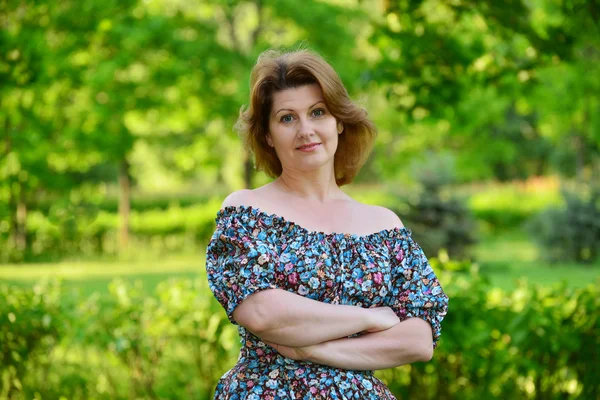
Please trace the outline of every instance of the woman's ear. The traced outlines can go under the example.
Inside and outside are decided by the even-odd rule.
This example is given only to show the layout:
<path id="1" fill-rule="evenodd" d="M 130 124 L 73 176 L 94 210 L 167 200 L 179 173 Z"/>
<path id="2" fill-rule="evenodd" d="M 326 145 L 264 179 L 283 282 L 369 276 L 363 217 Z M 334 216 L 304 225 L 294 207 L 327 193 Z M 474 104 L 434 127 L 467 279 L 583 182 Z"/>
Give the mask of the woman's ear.
<path id="1" fill-rule="evenodd" d="M 339 121 L 337 123 L 337 128 L 338 134 L 341 134 L 343 132 L 344 128 L 343 122 Z"/>
<path id="2" fill-rule="evenodd" d="M 269 133 L 268 135 L 267 133 L 266 138 L 267 143 L 270 147 L 274 147 L 273 142 Z"/>

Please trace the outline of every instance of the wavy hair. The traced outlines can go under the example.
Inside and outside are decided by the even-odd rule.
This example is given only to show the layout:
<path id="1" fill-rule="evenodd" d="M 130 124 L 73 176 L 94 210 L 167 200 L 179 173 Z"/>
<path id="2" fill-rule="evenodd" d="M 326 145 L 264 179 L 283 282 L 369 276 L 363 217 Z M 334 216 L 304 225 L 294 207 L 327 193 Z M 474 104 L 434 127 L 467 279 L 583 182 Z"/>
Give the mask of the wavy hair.
<path id="1" fill-rule="evenodd" d="M 374 124 L 368 117 L 366 110 L 354 103 L 350 98 L 341 80 L 335 70 L 320 56 L 308 50 L 299 50 L 287 52 L 268 50 L 260 55 L 251 73 L 251 86 L 250 103 L 246 110 L 242 106 L 236 127 L 243 138 L 246 146 L 254 155 L 256 168 L 264 171 L 273 178 L 278 177 L 282 172 L 282 165 L 273 148 L 268 145 L 266 138 L 269 128 L 269 118 L 275 92 L 311 84 L 318 84 L 322 91 L 327 108 L 338 122 L 343 122 L 344 130 L 339 136 L 338 146 L 334 158 L 334 168 L 336 183 L 341 186 L 352 182 L 367 159 L 372 149 L 377 132 Z"/>

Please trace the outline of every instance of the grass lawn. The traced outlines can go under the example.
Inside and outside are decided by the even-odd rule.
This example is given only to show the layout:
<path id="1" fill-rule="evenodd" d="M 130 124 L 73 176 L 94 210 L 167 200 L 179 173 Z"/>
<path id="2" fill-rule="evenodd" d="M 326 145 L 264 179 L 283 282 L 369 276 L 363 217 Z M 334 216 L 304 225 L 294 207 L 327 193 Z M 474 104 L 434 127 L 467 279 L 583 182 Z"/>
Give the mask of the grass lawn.
<path id="1" fill-rule="evenodd" d="M 163 257 L 144 257 L 131 261 L 106 261 L 66 262 L 42 264 L 4 265 L 0 266 L 0 281 L 23 286 L 31 286 L 41 278 L 61 278 L 67 289 L 79 289 L 84 295 L 94 292 L 107 293 L 110 281 L 118 277 L 134 282 L 140 281 L 146 293 L 151 294 L 160 281 L 179 277 L 192 278 L 203 276 L 204 266 L 204 255 L 202 251 L 194 254 Z M 565 280 L 570 287 L 581 287 L 600 278 L 600 263 L 586 266 L 564 263 L 554 265 L 538 260 L 538 250 L 523 231 L 511 231 L 499 235 L 484 237 L 474 250 L 481 273 L 489 277 L 493 285 L 509 291 L 516 286 L 519 279 L 525 279 L 531 283 L 548 285 Z"/>
<path id="2" fill-rule="evenodd" d="M 565 280 L 570 287 L 583 287 L 600 278 L 600 262 L 590 265 L 582 265 L 574 263 L 561 263 L 551 264 L 545 261 L 541 261 L 539 251 L 535 244 L 531 241 L 525 232 L 519 231 L 510 231 L 494 236 L 484 237 L 475 249 L 475 255 L 479 264 L 481 273 L 489 277 L 493 285 L 505 289 L 511 289 L 515 287 L 518 280 L 524 279 L 531 283 L 536 283 L 542 285 L 550 285 Z"/>
<path id="3" fill-rule="evenodd" d="M 116 278 L 121 278 L 132 282 L 140 281 L 145 292 L 151 294 L 159 283 L 170 278 L 194 278 L 199 276 L 204 267 L 203 256 L 195 254 L 187 256 L 176 256 L 150 260 L 89 262 L 91 261 L 50 263 L 46 264 L 25 264 L 0 266 L 0 282 L 6 282 L 22 286 L 31 286 L 40 279 L 49 278 L 57 278 L 62 280 L 66 289 L 79 289 L 83 294 L 93 292 L 108 293 L 109 283 Z"/>

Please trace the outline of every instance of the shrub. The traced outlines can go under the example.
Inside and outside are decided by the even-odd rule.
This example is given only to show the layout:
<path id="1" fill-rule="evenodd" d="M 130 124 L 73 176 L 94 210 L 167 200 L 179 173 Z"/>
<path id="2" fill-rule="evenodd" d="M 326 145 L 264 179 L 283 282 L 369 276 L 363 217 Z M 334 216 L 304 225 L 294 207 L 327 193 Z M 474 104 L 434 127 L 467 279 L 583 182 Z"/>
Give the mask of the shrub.
<path id="1" fill-rule="evenodd" d="M 444 188 L 454 182 L 452 160 L 448 158 L 439 158 L 431 157 L 426 163 L 416 166 L 414 174 L 423 188 L 418 195 L 408 199 L 408 213 L 404 215 L 405 219 L 413 232 L 415 238 L 428 256 L 436 256 L 444 249 L 452 259 L 463 259 L 469 257 L 469 247 L 476 242 L 476 224 L 464 202 L 454 197 L 444 194 Z"/>
<path id="2" fill-rule="evenodd" d="M 236 355 L 232 350 L 235 329 L 225 320 L 216 316 L 217 307 L 206 294 L 207 290 L 205 280 L 173 280 L 164 282 L 157 286 L 155 297 L 146 297 L 140 288 L 121 280 L 111 282 L 109 296 L 105 298 L 91 297 L 80 305 L 77 315 L 81 322 L 82 344 L 99 350 L 120 367 L 115 372 L 107 365 L 100 366 L 111 385 L 109 393 L 120 398 L 171 398 L 208 397 L 220 376 L 218 374 Z M 115 384 L 121 380 L 121 371 L 126 372 L 128 379 L 119 385 Z M 120 387 L 128 389 L 120 393 Z"/>
<path id="3" fill-rule="evenodd" d="M 562 202 L 558 187 L 558 179 L 551 177 L 542 178 L 538 177 L 523 181 L 518 181 L 507 183 L 491 183 L 466 186 L 461 189 L 469 192 L 469 207 L 477 220 L 485 223 L 486 227 L 492 230 L 501 231 L 511 229 L 519 229 L 530 218 L 550 206 L 560 206 Z"/>
<path id="4" fill-rule="evenodd" d="M 63 204 L 63 206 L 51 208 L 51 214 L 45 215 L 39 211 L 33 211 L 29 214 L 27 222 L 28 236 L 31 244 L 29 253 L 26 258 L 30 260 L 54 260 L 69 256 L 107 254 L 115 254 L 118 249 L 117 241 L 119 226 L 119 218 L 117 214 L 89 209 L 88 207 Z M 142 211 L 132 211 L 130 218 L 130 229 L 132 242 L 151 247 L 156 250 L 173 251 L 180 251 L 186 247 L 195 249 L 208 242 L 215 228 L 215 218 L 221 202 L 214 199 L 205 203 L 183 208 L 174 205 L 166 210 L 159 209 Z"/>
<path id="5" fill-rule="evenodd" d="M 549 288 L 521 286 L 510 294 L 492 288 L 484 281 L 475 278 L 469 281 L 463 279 L 446 282 L 450 299 L 450 311 L 443 324 L 443 333 L 433 361 L 377 372 L 399 398 L 424 399 L 479 399 L 488 398 L 511 399 L 561 399 L 565 398 L 596 399 L 600 394 L 591 366 L 597 364 L 600 353 L 600 339 L 596 333 L 600 326 L 600 319 L 596 311 L 600 305 L 598 285 L 576 290 L 570 289 L 563 285 Z"/>
<path id="6" fill-rule="evenodd" d="M 0 398 L 13 400 L 37 398 L 102 399 L 158 398 L 181 399 L 210 399 L 219 377 L 235 364 L 240 347 L 237 333 L 208 289 L 205 275 L 196 280 L 182 279 L 165 281 L 158 286 L 153 296 L 145 296 L 139 285 L 119 280 L 112 281 L 108 296 L 93 295 L 85 298 L 75 292 L 69 294 L 61 285 L 37 285 L 34 291 L 5 285 L 0 288 L 0 339 L 4 347 L 0 373 L 3 379 Z M 600 314 L 600 281 L 583 289 L 568 289 L 565 285 L 548 288 L 521 286 L 510 294 L 494 288 L 475 274 L 466 279 L 464 274 L 441 272 L 440 278 L 450 298 L 450 310 L 443 324 L 443 334 L 433 360 L 375 372 L 399 398 L 424 399 L 541 398 L 550 400 L 567 398 L 594 399 L 600 395 L 595 368 L 600 356 Z M 17 319 L 5 317 L 13 313 Z"/>
<path id="7" fill-rule="evenodd" d="M 41 375 L 46 375 L 52 366 L 50 354 L 58 345 L 64 335 L 71 332 L 71 320 L 66 311 L 69 307 L 69 299 L 64 297 L 60 284 L 50 284 L 42 281 L 33 288 L 28 290 L 12 287 L 5 284 L 0 285 L 0 379 L 1 384 L 0 398 L 6 399 L 18 398 L 19 394 L 26 389 L 29 367 L 33 365 Z"/>
<path id="8" fill-rule="evenodd" d="M 539 245 L 544 258 L 551 261 L 570 261 L 591 263 L 599 257 L 600 241 L 600 185 L 580 183 L 570 187 L 564 187 L 561 191 L 566 206 L 559 208 L 548 208 L 531 220 L 528 225 L 528 230 L 533 238 Z"/>

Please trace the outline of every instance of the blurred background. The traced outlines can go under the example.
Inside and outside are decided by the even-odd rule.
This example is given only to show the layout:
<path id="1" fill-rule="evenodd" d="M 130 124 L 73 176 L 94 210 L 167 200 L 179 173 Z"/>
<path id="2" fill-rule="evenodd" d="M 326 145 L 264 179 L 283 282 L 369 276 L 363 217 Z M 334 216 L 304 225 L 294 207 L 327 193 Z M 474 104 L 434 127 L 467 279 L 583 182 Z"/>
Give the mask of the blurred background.
<path id="1" fill-rule="evenodd" d="M 1 0 L 0 9 L 0 399 L 210 399 L 218 378 L 235 363 L 239 349 L 238 335 L 207 287 L 204 255 L 222 199 L 233 190 L 257 187 L 270 180 L 255 168 L 232 128 L 242 105 L 248 104 L 250 71 L 260 53 L 269 48 L 309 48 L 322 54 L 336 68 L 352 97 L 366 108 L 380 130 L 374 152 L 353 185 L 343 188 L 358 200 L 394 209 L 424 249 L 451 299 L 440 345 L 433 361 L 376 372 L 400 399 L 600 399 L 600 318 L 600 3 L 596 0 L 287 0 L 39 0 Z"/>

